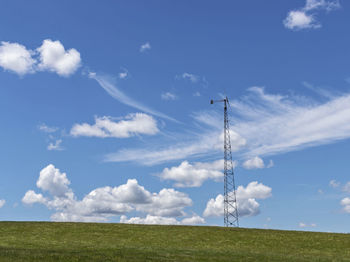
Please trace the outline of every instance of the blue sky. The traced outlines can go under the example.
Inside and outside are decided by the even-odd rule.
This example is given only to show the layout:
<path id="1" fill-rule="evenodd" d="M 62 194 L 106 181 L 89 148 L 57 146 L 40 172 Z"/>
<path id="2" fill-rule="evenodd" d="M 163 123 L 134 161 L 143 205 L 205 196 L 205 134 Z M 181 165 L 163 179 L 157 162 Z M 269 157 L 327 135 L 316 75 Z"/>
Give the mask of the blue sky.
<path id="1" fill-rule="evenodd" d="M 350 3 L 346 1 L 322 0 L 278 1 L 163 1 L 117 1 L 106 3 L 98 1 L 34 1 L 4 1 L 0 9 L 0 77 L 1 147 L 0 220 L 36 220 L 215 225 L 223 225 L 223 203 L 222 142 L 223 108 L 220 104 L 210 105 L 209 101 L 227 95 L 230 100 L 231 133 L 241 227 L 342 232 L 349 232 L 350 190 L 348 151 L 350 147 L 350 64 L 349 55 L 350 37 L 348 33 Z"/>

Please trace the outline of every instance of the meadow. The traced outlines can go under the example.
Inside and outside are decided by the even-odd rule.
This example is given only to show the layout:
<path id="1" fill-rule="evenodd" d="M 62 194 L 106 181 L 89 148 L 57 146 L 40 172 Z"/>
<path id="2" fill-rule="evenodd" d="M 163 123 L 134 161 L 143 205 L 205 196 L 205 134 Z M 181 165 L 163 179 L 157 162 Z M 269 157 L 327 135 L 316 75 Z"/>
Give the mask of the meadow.
<path id="1" fill-rule="evenodd" d="M 217 227 L 193 226 L 130 225 L 126 224 L 84 223 L 27 222 L 0 222 L 0 261 L 70 261 L 160 261 L 309 261 L 350 261 L 350 234 L 344 234 L 309 232 Z"/>

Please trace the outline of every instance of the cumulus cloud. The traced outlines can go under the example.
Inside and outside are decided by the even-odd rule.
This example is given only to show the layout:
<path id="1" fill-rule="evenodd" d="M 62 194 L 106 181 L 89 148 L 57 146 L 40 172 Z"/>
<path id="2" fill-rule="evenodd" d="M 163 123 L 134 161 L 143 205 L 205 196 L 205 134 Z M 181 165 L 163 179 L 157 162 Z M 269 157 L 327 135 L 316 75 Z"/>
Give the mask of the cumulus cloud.
<path id="1" fill-rule="evenodd" d="M 173 189 L 168 189 L 164 188 L 157 194 L 153 194 L 152 197 L 151 202 L 147 204 L 141 205 L 136 206 L 136 210 L 144 212 L 152 215 L 168 217 L 179 217 L 187 214 L 183 211 L 184 208 L 192 205 L 192 200 L 188 196 L 188 195 L 182 192 L 177 191 Z"/>
<path id="2" fill-rule="evenodd" d="M 293 30 L 298 30 L 310 28 L 318 28 L 322 26 L 315 20 L 314 15 L 310 15 L 303 11 L 299 11 L 297 10 L 295 11 L 290 11 L 284 21 L 285 28 L 286 27 Z"/>
<path id="3" fill-rule="evenodd" d="M 205 219 L 195 214 L 191 217 L 185 218 L 181 221 L 181 224 L 186 225 L 197 225 L 204 224 L 206 223 Z"/>
<path id="4" fill-rule="evenodd" d="M 125 215 L 122 215 L 120 219 L 120 223 L 137 224 L 148 224 L 169 225 L 193 225 L 206 224 L 205 220 L 201 217 L 197 215 L 195 215 L 191 217 L 184 218 L 183 220 L 179 221 L 176 219 L 172 217 L 165 217 L 148 215 L 144 218 L 140 217 L 132 217 L 128 219 Z"/>
<path id="5" fill-rule="evenodd" d="M 107 186 L 94 189 L 88 194 L 84 196 L 82 200 L 78 200 L 69 186 L 70 182 L 65 174 L 51 164 L 41 170 L 37 183 L 37 187 L 49 195 L 45 196 L 32 190 L 28 190 L 22 199 L 23 203 L 29 205 L 37 203 L 42 204 L 55 211 L 50 218 L 54 221 L 94 221 L 98 222 L 107 221 L 113 216 L 124 215 L 133 211 L 145 213 L 150 216 L 148 220 L 153 217 L 164 218 L 162 221 L 171 221 L 176 220 L 176 217 L 182 217 L 187 215 L 183 209 L 192 205 L 192 201 L 187 194 L 171 189 L 163 189 L 158 193 L 151 193 L 138 183 L 136 179 L 129 179 L 126 184 L 121 185 L 114 187 Z"/>
<path id="6" fill-rule="evenodd" d="M 37 71 L 51 71 L 57 73 L 58 75 L 67 77 L 75 72 L 79 67 L 81 63 L 80 54 L 77 50 L 73 48 L 66 51 L 64 47 L 60 41 L 53 41 L 49 39 L 46 39 L 41 46 L 34 51 L 28 49 L 24 46 L 17 43 L 1 42 L 0 51 L 0 66 L 5 70 L 14 72 L 20 75 L 24 75 L 29 73 L 33 73 Z"/>
<path id="7" fill-rule="evenodd" d="M 243 163 L 243 167 L 246 169 L 260 169 L 265 167 L 264 161 L 260 158 L 260 157 L 256 156 L 252 158 L 247 160 Z"/>
<path id="8" fill-rule="evenodd" d="M 61 146 L 62 140 L 63 139 L 59 139 L 54 142 L 50 142 L 48 146 L 47 145 L 47 150 L 52 151 L 60 151 L 65 149 Z"/>
<path id="9" fill-rule="evenodd" d="M 161 95 L 161 99 L 164 100 L 176 100 L 177 98 L 178 97 L 174 94 L 170 92 L 165 92 L 167 93 L 162 93 Z"/>
<path id="10" fill-rule="evenodd" d="M 66 77 L 74 73 L 79 67 L 81 63 L 80 53 L 74 48 L 67 50 L 63 46 L 60 41 L 54 41 L 47 39 L 43 41 L 43 43 L 37 50 L 39 53 L 39 58 L 40 62 L 38 65 L 39 70 L 46 70 L 54 72 L 61 76 L 65 76 Z"/>
<path id="11" fill-rule="evenodd" d="M 118 121 L 113 121 L 111 117 L 103 116 L 105 117 L 95 117 L 95 124 L 91 125 L 86 123 L 80 124 L 75 124 L 71 129 L 70 134 L 76 137 L 80 136 L 97 137 L 105 138 L 106 137 L 123 138 L 127 138 L 138 134 L 153 135 L 159 132 L 156 120 L 152 116 L 142 113 L 137 113 L 133 114 L 130 114 L 125 117 L 125 119 Z"/>
<path id="12" fill-rule="evenodd" d="M 1 208 L 5 205 L 6 201 L 2 199 L 0 199 L 0 208 Z"/>
<path id="13" fill-rule="evenodd" d="M 149 42 L 147 42 L 142 45 L 141 46 L 139 50 L 140 52 L 144 52 L 151 49 L 151 46 Z"/>
<path id="14" fill-rule="evenodd" d="M 55 168 L 54 165 L 50 164 L 49 165 L 40 171 L 39 179 L 38 179 L 36 184 L 38 188 L 43 189 L 41 190 L 47 191 L 52 195 L 54 196 L 61 197 L 71 193 L 71 191 L 69 187 L 70 182 L 67 178 L 66 174 L 65 173 L 61 173 L 59 169 Z"/>
<path id="15" fill-rule="evenodd" d="M 342 199 L 340 203 L 343 207 L 343 209 L 346 213 L 350 213 L 350 199 L 349 197 L 345 197 L 347 198 Z"/>
<path id="16" fill-rule="evenodd" d="M 305 6 L 301 9 L 295 10 L 290 11 L 287 16 L 283 22 L 285 27 L 292 30 L 313 29 L 321 27 L 321 24 L 317 21 L 315 17 L 317 12 L 322 9 L 328 12 L 340 8 L 339 0 L 330 1 L 324 0 L 306 0 Z"/>
<path id="17" fill-rule="evenodd" d="M 22 197 L 22 202 L 25 204 L 30 205 L 35 203 L 39 203 L 44 204 L 47 202 L 47 199 L 44 198 L 42 194 L 38 194 L 36 193 L 32 190 L 28 190 L 25 194 L 23 198 Z"/>
<path id="18" fill-rule="evenodd" d="M 218 160 L 213 162 L 196 162 L 191 164 L 187 161 L 183 161 L 179 166 L 175 166 L 170 168 L 165 168 L 159 175 L 162 179 L 167 180 L 172 180 L 176 182 L 174 185 L 176 187 L 200 187 L 206 180 L 211 179 L 217 182 L 222 181 L 223 175 L 222 171 L 224 166 L 224 160 Z M 234 166 L 236 166 L 236 162 L 234 162 Z"/>
<path id="19" fill-rule="evenodd" d="M 34 68 L 36 61 L 32 57 L 33 51 L 26 49 L 26 47 L 20 44 L 16 43 L 5 42 L 1 42 L 0 49 L 0 66 L 5 70 L 14 72 L 19 75 L 23 75 L 28 73 L 32 73 L 35 71 Z"/>
<path id="20" fill-rule="evenodd" d="M 131 217 L 129 220 L 124 214 L 120 219 L 120 223 L 137 224 L 149 224 L 168 225 L 178 225 L 181 223 L 172 217 L 165 217 L 148 215 L 144 218 L 138 217 Z"/>
<path id="21" fill-rule="evenodd" d="M 260 204 L 255 199 L 265 199 L 270 197 L 272 189 L 269 187 L 255 181 L 250 183 L 249 183 L 247 187 L 239 186 L 236 191 L 237 204 L 238 208 L 238 213 L 240 217 L 249 216 L 254 216 L 260 214 Z M 224 216 L 224 196 L 220 193 L 215 199 L 213 198 L 208 201 L 206 208 L 203 213 L 203 217 L 214 216 Z"/>

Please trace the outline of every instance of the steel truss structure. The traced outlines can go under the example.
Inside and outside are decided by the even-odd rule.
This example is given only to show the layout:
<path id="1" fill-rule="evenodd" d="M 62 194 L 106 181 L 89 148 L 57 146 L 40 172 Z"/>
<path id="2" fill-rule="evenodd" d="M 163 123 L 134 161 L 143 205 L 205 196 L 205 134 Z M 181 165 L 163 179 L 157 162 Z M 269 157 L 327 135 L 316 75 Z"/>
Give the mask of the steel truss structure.
<path id="1" fill-rule="evenodd" d="M 231 148 L 230 135 L 229 121 L 227 109 L 229 105 L 229 101 L 227 97 L 225 99 L 216 101 L 211 100 L 211 105 L 215 102 L 224 102 L 224 223 L 225 227 L 239 227 L 239 219 L 237 202 L 236 193 L 235 181 L 233 169 L 233 165 Z"/>

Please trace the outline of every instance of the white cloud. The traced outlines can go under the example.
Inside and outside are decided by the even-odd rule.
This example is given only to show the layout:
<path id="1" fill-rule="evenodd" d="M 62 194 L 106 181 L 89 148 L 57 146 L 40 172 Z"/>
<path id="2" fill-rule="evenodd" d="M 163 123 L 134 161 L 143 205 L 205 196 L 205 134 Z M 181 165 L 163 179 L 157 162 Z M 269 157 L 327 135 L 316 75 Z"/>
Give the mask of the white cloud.
<path id="1" fill-rule="evenodd" d="M 0 199 L 0 208 L 1 208 L 5 205 L 6 201 L 2 199 Z"/>
<path id="2" fill-rule="evenodd" d="M 176 100 L 177 98 L 177 96 L 175 94 L 168 92 L 164 93 L 161 94 L 161 99 L 164 100 Z"/>
<path id="3" fill-rule="evenodd" d="M 173 121 L 178 123 L 179 122 L 175 119 L 166 115 L 166 114 L 159 112 L 148 107 L 139 102 L 138 102 L 133 99 L 129 97 L 116 86 L 113 79 L 110 77 L 103 75 L 96 74 L 95 72 L 89 72 L 88 77 L 97 81 L 100 86 L 111 96 L 122 103 L 142 111 L 159 117 Z"/>
<path id="4" fill-rule="evenodd" d="M 324 9 L 327 11 L 332 11 L 337 9 L 341 7 L 340 6 L 339 0 L 306 0 L 306 3 L 304 9 L 308 11 L 310 10 L 319 9 Z"/>
<path id="5" fill-rule="evenodd" d="M 340 203 L 343 207 L 343 209 L 346 213 L 350 213 L 350 199 L 349 197 L 345 197 L 347 198 L 342 199 Z"/>
<path id="6" fill-rule="evenodd" d="M 343 191 L 349 193 L 350 193 L 350 181 L 346 183 L 343 187 Z"/>
<path id="7" fill-rule="evenodd" d="M 123 68 L 123 72 L 120 72 L 118 75 L 118 76 L 120 79 L 124 79 L 128 77 L 129 74 L 127 69 Z"/>
<path id="8" fill-rule="evenodd" d="M 230 112 L 231 136 L 232 149 L 236 151 L 235 156 L 239 158 L 247 159 L 257 156 L 263 157 L 302 149 L 325 144 L 333 143 L 340 140 L 350 138 L 350 94 L 343 94 L 320 102 L 310 98 L 292 95 L 267 94 L 262 87 L 251 87 L 247 95 L 230 101 Z M 171 141 L 164 141 L 151 147 L 135 149 L 122 149 L 118 152 L 106 156 L 106 161 L 134 161 L 150 165 L 172 160 L 183 159 L 198 156 L 219 156 L 222 152 L 223 143 L 218 142 L 218 138 L 222 132 L 222 107 L 217 112 L 214 106 L 213 111 L 200 112 L 193 115 L 196 126 L 200 127 L 199 131 L 195 131 L 186 135 L 182 134 L 174 135 Z M 238 134 L 235 138 L 233 134 Z"/>
<path id="9" fill-rule="evenodd" d="M 339 1 L 315 0 L 306 0 L 306 5 L 302 8 L 297 10 L 293 10 L 289 12 L 286 18 L 283 22 L 286 28 L 293 30 L 311 29 L 320 28 L 321 24 L 316 20 L 315 15 L 318 10 L 323 9 L 328 12 L 340 8 Z"/>
<path id="10" fill-rule="evenodd" d="M 174 160 L 184 159 L 189 157 L 214 154 L 218 153 L 222 154 L 223 146 L 223 138 L 224 140 L 223 132 L 210 130 L 206 133 L 197 133 L 185 141 L 174 143 L 175 136 L 173 136 L 172 143 L 173 144 L 165 148 L 163 146 L 160 148 L 134 149 L 123 149 L 115 153 L 107 154 L 105 157 L 105 161 L 110 162 L 135 161 L 145 165 L 152 165 Z M 231 145 L 232 151 L 237 151 L 244 147 L 247 141 L 237 133 L 231 130 Z M 183 135 L 179 137 L 183 140 Z M 207 120 L 210 121 L 209 117 Z"/>
<path id="11" fill-rule="evenodd" d="M 69 188 L 70 181 L 67 178 L 65 173 L 61 173 L 59 169 L 56 168 L 51 164 L 46 167 L 40 171 L 39 179 L 38 179 L 36 184 L 38 188 L 42 189 L 42 190 L 50 192 L 50 194 L 57 197 L 61 197 L 66 195 L 70 193 L 71 191 Z"/>
<path id="12" fill-rule="evenodd" d="M 199 76 L 193 74 L 187 73 L 186 72 L 184 73 L 180 76 L 184 79 L 190 80 L 192 83 L 195 83 L 199 81 Z"/>
<path id="13" fill-rule="evenodd" d="M 138 217 L 133 217 L 129 219 L 124 215 L 120 217 L 120 223 L 137 224 L 149 224 L 168 225 L 178 225 L 180 224 L 175 218 L 171 217 L 165 217 L 148 215 L 144 218 Z"/>
<path id="14" fill-rule="evenodd" d="M 51 141 L 47 147 L 47 150 L 52 151 L 52 150 L 59 151 L 63 150 L 64 149 L 61 145 L 62 141 L 62 139 L 59 139 L 55 141 L 55 143 L 52 142 Z"/>
<path id="15" fill-rule="evenodd" d="M 105 162 L 111 162 L 135 161 L 145 165 L 152 165 L 161 163 L 166 162 L 172 160 L 184 159 L 188 156 L 200 155 L 204 152 L 208 152 L 213 149 L 218 145 L 209 139 L 205 139 L 203 136 L 203 141 L 197 138 L 198 142 L 194 143 L 190 141 L 188 143 L 184 142 L 170 146 L 166 148 L 147 149 L 122 149 L 118 152 L 105 155 Z M 218 133 L 214 135 L 218 137 Z"/>
<path id="16" fill-rule="evenodd" d="M 42 42 L 44 43 L 36 50 L 39 52 L 39 56 L 40 62 L 38 66 L 39 70 L 46 70 L 54 72 L 61 76 L 65 76 L 66 77 L 74 73 L 79 67 L 81 63 L 80 53 L 75 49 L 73 48 L 66 51 L 64 47 L 60 41 L 54 41 L 47 39 Z"/>
<path id="17" fill-rule="evenodd" d="M 47 201 L 43 196 L 42 194 L 38 194 L 36 193 L 32 190 L 28 190 L 25 194 L 23 198 L 22 197 L 22 202 L 25 204 L 30 205 L 36 203 L 38 203 L 45 204 Z"/>
<path id="18" fill-rule="evenodd" d="M 274 166 L 274 164 L 273 160 L 270 160 L 267 166 L 266 167 L 266 168 L 270 168 Z"/>
<path id="19" fill-rule="evenodd" d="M 252 158 L 247 160 L 243 163 L 243 167 L 246 169 L 260 169 L 265 167 L 264 161 L 260 158 L 260 157 L 256 156 Z"/>
<path id="20" fill-rule="evenodd" d="M 17 43 L 1 42 L 0 51 L 0 66 L 7 70 L 12 71 L 20 75 L 23 75 L 29 73 L 33 73 L 37 71 L 50 71 L 55 72 L 61 76 L 65 76 L 66 77 L 74 73 L 81 64 L 80 53 L 75 49 L 70 49 L 66 51 L 60 41 L 53 41 L 47 38 L 40 47 L 36 49 L 36 51 L 29 50 L 24 46 Z"/>
<path id="21" fill-rule="evenodd" d="M 158 193 L 152 193 L 148 191 L 142 186 L 139 185 L 136 179 L 129 179 L 126 184 L 115 187 L 111 187 L 107 186 L 94 189 L 81 200 L 78 200 L 74 194 L 72 189 L 68 187 L 70 183 L 65 173 L 61 173 L 59 169 L 50 164 L 41 171 L 36 186 L 44 192 L 48 192 L 49 196 L 46 197 L 42 194 L 37 193 L 32 190 L 28 190 L 22 199 L 22 202 L 29 205 L 37 203 L 42 204 L 55 211 L 50 218 L 55 221 L 94 221 L 98 222 L 105 221 L 109 221 L 110 217 L 120 215 L 124 215 L 132 211 L 136 211 L 146 213 L 151 216 L 170 218 L 186 216 L 184 209 L 192 205 L 192 201 L 187 194 L 171 189 L 163 189 Z"/>
<path id="22" fill-rule="evenodd" d="M 198 187 L 202 185 L 206 180 L 211 179 L 218 182 L 222 181 L 223 175 L 222 171 L 224 166 L 223 160 L 217 160 L 217 161 L 206 163 L 200 162 L 196 162 L 191 164 L 187 161 L 183 161 L 179 166 L 175 166 L 170 168 L 165 168 L 159 175 L 162 179 L 167 180 L 172 180 L 177 182 L 173 185 L 176 187 Z M 237 164 L 234 162 L 234 166 Z"/>
<path id="23" fill-rule="evenodd" d="M 91 125 L 86 123 L 80 124 L 75 124 L 72 128 L 70 132 L 71 135 L 76 137 L 80 136 L 97 137 L 106 138 L 104 137 L 127 138 L 138 134 L 153 135 L 159 132 L 156 120 L 152 116 L 142 113 L 128 114 L 125 119 L 117 122 L 113 121 L 111 117 L 95 117 L 95 124 Z"/>
<path id="24" fill-rule="evenodd" d="M 329 186 L 333 188 L 336 188 L 340 186 L 340 183 L 335 180 L 331 180 L 329 183 Z"/>
<path id="25" fill-rule="evenodd" d="M 140 49 L 139 50 L 140 52 L 144 52 L 151 49 L 151 46 L 149 42 L 144 43 L 146 44 L 141 45 Z"/>
<path id="26" fill-rule="evenodd" d="M 322 26 L 315 20 L 314 15 L 310 15 L 303 11 L 290 11 L 284 21 L 285 28 L 286 27 L 293 30 L 298 30 L 310 28 L 318 28 Z"/>
<path id="27" fill-rule="evenodd" d="M 185 216 L 184 208 L 192 205 L 192 201 L 187 194 L 177 191 L 173 189 L 168 189 L 164 188 L 157 194 L 153 194 L 152 197 L 151 202 L 147 204 L 141 205 L 136 206 L 136 210 L 141 211 L 147 213 L 151 215 L 159 216 L 174 217 Z"/>
<path id="28" fill-rule="evenodd" d="M 314 223 L 308 224 L 301 222 L 299 224 L 300 229 L 301 228 L 311 227 L 315 227 L 318 226 Z"/>
<path id="29" fill-rule="evenodd" d="M 193 96 L 198 97 L 200 97 L 201 96 L 200 91 L 199 93 L 198 91 L 194 93 Z"/>
<path id="30" fill-rule="evenodd" d="M 15 43 L 5 42 L 1 42 L 0 49 L 0 66 L 5 70 L 11 71 L 16 73 L 19 75 L 23 75 L 29 73 L 34 73 L 34 66 L 36 62 L 32 57 L 33 51 L 25 49 L 27 48 L 21 44 Z"/>
<path id="31" fill-rule="evenodd" d="M 46 124 L 42 124 L 38 126 L 38 128 L 39 130 L 44 132 L 47 133 L 53 133 L 57 131 L 59 129 L 56 127 L 52 127 L 46 125 Z"/>
<path id="32" fill-rule="evenodd" d="M 239 217 L 250 216 L 254 216 L 260 214 L 260 204 L 255 199 L 265 199 L 270 197 L 272 189 L 269 187 L 255 181 L 250 183 L 249 183 L 247 187 L 239 186 L 236 191 L 237 204 Z M 213 198 L 208 201 L 206 208 L 203 213 L 203 217 L 214 216 L 224 216 L 224 196 L 220 193 L 215 199 Z"/>
<path id="33" fill-rule="evenodd" d="M 140 217 L 132 217 L 129 219 L 124 215 L 122 215 L 120 219 L 120 223 L 137 224 L 148 224 L 169 225 L 193 225 L 204 224 L 205 220 L 201 217 L 197 215 L 191 216 L 193 217 L 184 218 L 183 220 L 179 221 L 176 219 L 172 217 L 168 217 L 156 216 L 148 215 L 144 218 Z"/>
<path id="34" fill-rule="evenodd" d="M 246 146 L 247 141 L 246 140 L 246 139 L 236 132 L 232 130 L 229 131 L 230 135 L 231 151 L 235 152 Z M 220 140 L 216 147 L 221 150 L 224 150 L 224 132 L 222 132 L 221 131 Z M 210 121 L 208 118 L 206 121 Z"/>
<path id="35" fill-rule="evenodd" d="M 301 222 L 299 224 L 300 229 L 301 228 L 305 228 L 307 225 L 305 223 Z"/>
<path id="36" fill-rule="evenodd" d="M 181 224 L 186 225 L 195 225 L 204 224 L 206 223 L 205 219 L 195 214 L 191 217 L 185 218 L 181 221 Z"/>
<path id="37" fill-rule="evenodd" d="M 127 76 L 128 75 L 127 72 L 123 72 L 119 73 L 119 78 L 121 79 L 125 79 Z"/>
<path id="38" fill-rule="evenodd" d="M 262 88 L 255 87 L 250 89 L 252 96 L 248 97 L 246 101 L 231 101 L 232 110 L 238 114 L 232 121 L 236 125 L 232 126 L 237 133 L 242 134 L 247 141 L 247 150 L 246 155 L 268 155 L 295 150 L 307 147 L 329 143 L 350 137 L 350 98 L 349 94 L 330 99 L 326 102 L 322 104 L 305 98 L 291 97 L 266 94 Z"/>

